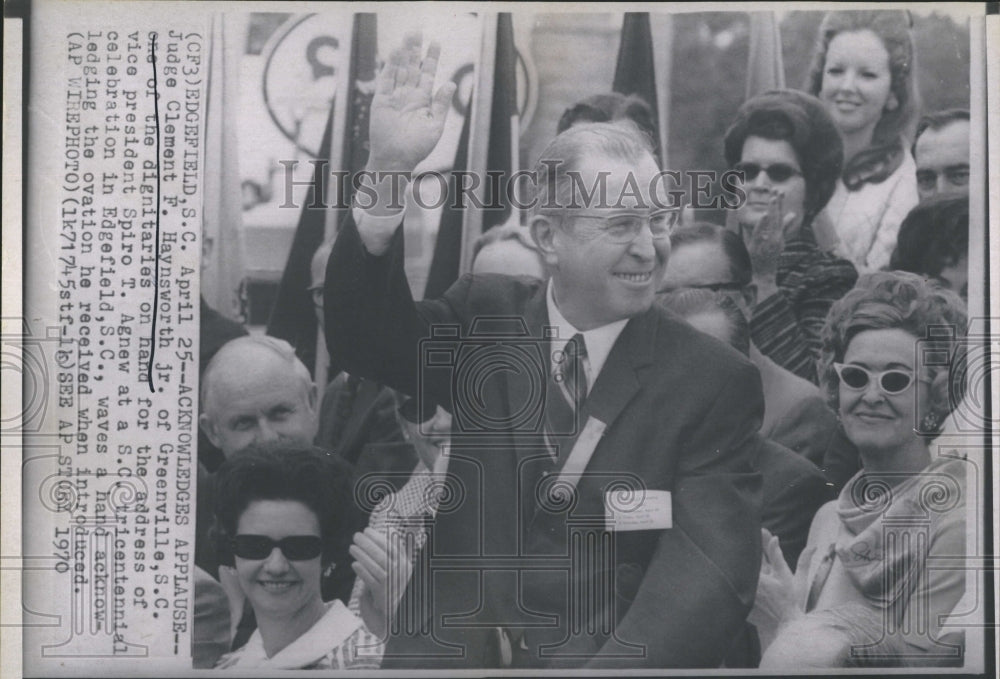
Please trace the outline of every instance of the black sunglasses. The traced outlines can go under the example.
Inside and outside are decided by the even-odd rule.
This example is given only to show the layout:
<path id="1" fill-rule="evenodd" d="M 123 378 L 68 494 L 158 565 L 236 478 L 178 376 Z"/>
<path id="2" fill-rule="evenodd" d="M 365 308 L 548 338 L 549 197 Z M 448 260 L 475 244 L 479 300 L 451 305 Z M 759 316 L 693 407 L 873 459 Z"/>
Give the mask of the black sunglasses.
<path id="1" fill-rule="evenodd" d="M 912 373 L 903 370 L 893 369 L 875 373 L 859 366 L 834 363 L 834 368 L 843 384 L 851 390 L 861 390 L 867 388 L 871 379 L 875 379 L 882 392 L 889 395 L 895 395 L 903 392 L 913 383 L 914 377 Z"/>
<path id="2" fill-rule="evenodd" d="M 434 417 L 437 411 L 436 404 L 429 399 L 423 398 L 419 399 L 408 397 L 398 406 L 398 413 L 408 422 L 412 424 L 421 424 L 430 420 Z"/>
<path id="3" fill-rule="evenodd" d="M 268 558 L 276 546 L 288 560 L 297 561 L 311 560 L 320 556 L 322 552 L 322 541 L 320 537 L 312 535 L 301 535 L 289 536 L 276 541 L 269 537 L 261 535 L 241 534 L 234 537 L 230 542 L 230 546 L 234 555 L 241 558 L 251 560 L 260 560 Z"/>
<path id="4" fill-rule="evenodd" d="M 786 181 L 794 176 L 799 176 L 802 174 L 800 170 L 790 165 L 783 163 L 776 163 L 765 167 L 756 163 L 748 162 L 741 162 L 734 165 L 734 170 L 743 173 L 746 181 L 754 181 L 762 171 L 763 171 L 772 182 L 781 183 Z"/>

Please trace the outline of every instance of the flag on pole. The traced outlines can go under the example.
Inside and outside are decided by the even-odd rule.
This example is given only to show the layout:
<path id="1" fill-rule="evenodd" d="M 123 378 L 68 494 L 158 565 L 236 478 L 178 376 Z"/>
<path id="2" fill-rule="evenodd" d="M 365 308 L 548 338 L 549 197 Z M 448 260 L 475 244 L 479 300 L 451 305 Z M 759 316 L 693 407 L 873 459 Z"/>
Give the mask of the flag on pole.
<path id="1" fill-rule="evenodd" d="M 498 17 L 495 69 L 488 144 L 487 171 L 503 172 L 506 179 L 519 169 L 519 116 L 517 102 L 517 53 L 515 45 L 511 13 L 500 13 Z M 500 192 L 492 203 L 503 206 L 498 209 L 489 209 L 483 214 L 482 232 L 504 223 L 511 216 L 511 207 L 506 197 L 505 182 L 496 187 Z"/>
<path id="2" fill-rule="evenodd" d="M 750 12 L 750 30 L 746 98 L 749 99 L 764 92 L 775 89 L 783 89 L 785 85 L 781 40 L 777 18 L 774 12 Z"/>
<path id="3" fill-rule="evenodd" d="M 425 288 L 425 299 L 440 297 L 458 278 L 462 236 L 464 209 L 454 207 L 457 190 L 454 175 L 448 185 L 447 201 L 442 211 L 429 272 Z M 472 115 L 471 111 L 466 115 L 461 132 L 453 170 L 464 170 L 468 164 L 468 150 Z"/>
<path id="4" fill-rule="evenodd" d="M 284 339 L 293 345 L 299 358 L 312 369 L 316 361 L 317 325 L 313 301 L 308 289 L 311 283 L 311 259 L 326 237 L 328 210 L 322 207 L 313 207 L 317 190 L 326 187 L 325 194 L 320 193 L 320 204 L 336 204 L 338 188 L 327 184 L 333 170 L 343 169 L 353 174 L 363 169 L 367 161 L 368 147 L 368 122 L 374 89 L 377 36 L 377 19 L 374 13 L 356 13 L 354 17 L 347 82 L 349 88 L 343 137 L 340 149 L 334 149 L 333 142 L 334 112 L 337 104 L 332 105 L 317 159 L 326 162 L 317 163 L 300 216 L 268 324 L 267 334 Z M 337 214 L 335 223 L 339 224 L 345 210 L 334 210 Z M 350 205 L 351 197 L 349 192 L 342 205 Z"/>
<path id="5" fill-rule="evenodd" d="M 473 207 L 455 208 L 457 181 L 449 181 L 448 201 L 443 210 L 425 291 L 425 298 L 438 297 L 446 291 L 471 264 L 469 247 L 483 231 L 507 221 L 513 212 L 506 195 L 507 180 L 519 169 L 519 116 L 517 104 L 516 53 L 511 13 L 499 13 L 496 22 L 496 41 L 485 40 L 481 68 L 492 62 L 492 69 L 478 80 L 481 86 L 473 90 L 469 112 L 464 121 L 453 170 L 473 172 L 483 184 L 481 195 L 486 208 L 482 210 Z M 493 48 L 494 54 L 484 53 Z"/>
<path id="6" fill-rule="evenodd" d="M 660 124 L 659 101 L 657 94 L 657 83 L 653 44 L 649 13 L 643 12 L 625 13 L 612 90 L 624 95 L 635 95 L 641 98 L 650 106 L 653 113 L 653 120 Z M 662 161 L 662 145 L 660 132 L 658 129 L 654 141 L 657 159 Z"/>
<path id="7" fill-rule="evenodd" d="M 238 160 L 237 113 L 234 102 L 238 101 L 239 85 L 240 41 L 234 37 L 246 34 L 246 18 L 229 13 L 216 15 L 212 22 L 212 30 L 206 123 L 204 204 L 201 293 L 208 306 L 230 319 L 240 319 L 242 312 L 240 286 L 245 276 L 245 252 L 243 239 Z"/>

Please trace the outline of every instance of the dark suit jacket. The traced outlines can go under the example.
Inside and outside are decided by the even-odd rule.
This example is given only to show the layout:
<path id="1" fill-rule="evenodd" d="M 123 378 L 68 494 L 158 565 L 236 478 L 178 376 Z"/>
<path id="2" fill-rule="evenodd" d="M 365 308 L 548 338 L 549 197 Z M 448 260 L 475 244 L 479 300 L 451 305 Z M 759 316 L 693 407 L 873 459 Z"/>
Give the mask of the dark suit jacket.
<path id="1" fill-rule="evenodd" d="M 833 490 L 836 494 L 860 468 L 860 458 L 857 449 L 846 436 L 836 414 L 819 396 L 802 400 L 773 425 L 769 432 L 762 432 L 766 437 L 792 450 L 810 461 L 823 472 L 832 485 Z"/>
<path id="2" fill-rule="evenodd" d="M 419 460 L 412 445 L 405 440 L 396 416 L 396 405 L 391 391 L 375 382 L 342 373 L 326 387 L 320 406 L 316 445 L 337 454 L 354 466 L 356 477 L 372 483 L 388 483 L 398 491 L 405 483 Z"/>
<path id="3" fill-rule="evenodd" d="M 454 429 L 448 472 L 450 484 L 400 609 L 400 627 L 389 640 L 383 667 L 460 668 L 497 666 L 487 651 L 493 625 L 511 628 L 514 639 L 523 634 L 530 665 L 556 667 L 718 667 L 753 603 L 760 561 L 760 475 L 753 469 L 763 405 L 759 373 L 745 358 L 655 306 L 630 320 L 616 342 L 579 415 L 579 427 L 592 415 L 608 425 L 570 502 L 556 502 L 546 491 L 565 459 L 567 444 L 554 465 L 540 438 L 549 352 L 541 331 L 547 322 L 544 282 L 500 276 L 463 277 L 441 299 L 414 304 L 403 271 L 402 229 L 384 256 L 368 255 L 353 223 L 347 219 L 328 263 L 325 293 L 328 345 L 334 361 L 351 373 L 374 378 L 406 393 L 429 395 L 453 413 Z M 623 532 L 605 531 L 605 492 L 623 485 L 672 492 L 672 528 Z M 496 346 L 519 346 L 521 360 L 515 370 L 491 370 L 504 362 Z M 443 323 L 470 340 L 430 334 Z M 520 323 L 527 334 L 504 336 Z"/>
<path id="4" fill-rule="evenodd" d="M 248 334 L 247 330 L 240 324 L 224 316 L 212 308 L 201 297 L 200 302 L 199 366 L 199 376 L 203 373 L 209 362 L 222 346 L 231 340 Z M 224 456 L 221 450 L 214 446 L 200 427 L 198 433 L 198 460 L 205 466 L 207 471 L 214 472 L 224 461 Z"/>
<path id="5" fill-rule="evenodd" d="M 813 463 L 784 446 L 769 439 L 763 439 L 758 458 L 758 466 L 763 478 L 763 498 L 762 525 L 779 538 L 783 555 L 790 568 L 794 571 L 800 554 L 807 541 L 810 525 L 815 514 L 822 505 L 836 497 L 833 486 Z"/>
<path id="6" fill-rule="evenodd" d="M 759 449 L 758 466 L 763 478 L 763 496 L 762 525 L 778 538 L 783 555 L 790 568 L 794 571 L 800 554 L 806 545 L 812 520 L 821 506 L 836 497 L 833 486 L 813 463 L 786 447 L 770 439 L 763 438 Z M 748 622 L 726 657 L 726 668 L 757 668 L 762 654 L 756 629 Z"/>

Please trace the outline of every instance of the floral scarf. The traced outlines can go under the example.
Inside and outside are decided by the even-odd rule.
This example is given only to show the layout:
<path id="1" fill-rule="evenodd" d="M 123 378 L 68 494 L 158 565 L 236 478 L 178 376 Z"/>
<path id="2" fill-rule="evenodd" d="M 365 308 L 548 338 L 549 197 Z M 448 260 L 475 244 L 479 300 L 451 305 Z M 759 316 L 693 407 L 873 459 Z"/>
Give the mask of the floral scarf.
<path id="1" fill-rule="evenodd" d="M 849 481 L 838 498 L 837 512 L 843 528 L 833 548 L 848 577 L 869 602 L 881 608 L 891 608 L 897 621 L 901 619 L 913 591 L 924 569 L 928 551 L 943 520 L 962 516 L 965 498 L 965 467 L 953 458 L 941 457 L 917 474 L 870 474 L 862 470 Z"/>

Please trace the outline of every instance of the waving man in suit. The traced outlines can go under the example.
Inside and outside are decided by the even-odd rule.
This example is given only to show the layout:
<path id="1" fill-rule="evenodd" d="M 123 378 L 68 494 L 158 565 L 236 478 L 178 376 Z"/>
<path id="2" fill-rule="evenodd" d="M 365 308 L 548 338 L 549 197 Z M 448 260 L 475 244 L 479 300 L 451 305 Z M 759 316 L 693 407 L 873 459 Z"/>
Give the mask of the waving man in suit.
<path id="1" fill-rule="evenodd" d="M 351 373 L 377 379 L 405 393 L 434 400 L 453 414 L 452 445 L 443 497 L 392 625 L 382 668 L 573 667 L 717 667 L 752 605 L 760 560 L 760 478 L 753 466 L 763 405 L 759 374 L 741 355 L 652 304 L 664 270 L 677 211 L 654 197 L 658 168 L 645 137 L 628 127 L 600 123 L 572 127 L 549 144 L 538 166 L 530 230 L 552 275 L 548 282 L 500 275 L 465 275 L 439 299 L 414 302 L 404 274 L 402 216 L 389 176 L 369 175 L 362 198 L 345 221 L 328 264 L 325 296 L 328 346 L 335 361 Z M 422 61 L 419 37 L 411 35 L 382 71 L 371 113 L 369 171 L 412 171 L 438 141 L 454 88 L 449 84 L 432 91 L 439 47 L 432 45 Z"/>

